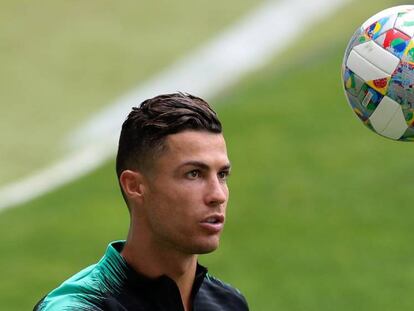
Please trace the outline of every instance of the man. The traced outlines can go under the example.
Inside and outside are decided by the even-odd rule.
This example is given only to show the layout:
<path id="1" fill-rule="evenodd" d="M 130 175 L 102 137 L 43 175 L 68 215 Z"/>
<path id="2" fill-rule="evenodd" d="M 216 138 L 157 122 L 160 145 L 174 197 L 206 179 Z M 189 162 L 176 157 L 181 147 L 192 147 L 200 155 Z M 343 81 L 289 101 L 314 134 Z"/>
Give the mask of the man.
<path id="1" fill-rule="evenodd" d="M 227 179 L 230 167 L 220 122 L 215 113 L 203 99 L 190 95 L 179 93 L 160 96 L 144 101 L 139 108 L 134 108 L 123 125 L 119 142 L 116 167 L 121 191 L 130 212 L 130 228 L 127 240 L 111 243 L 102 259 L 96 264 L 81 271 L 50 293 L 36 305 L 35 310 L 43 311 L 56 310 L 139 310 L 226 311 L 248 310 L 246 301 L 238 291 L 208 274 L 206 269 L 197 263 L 197 255 L 212 252 L 218 247 L 220 234 L 223 229 L 228 195 Z"/>

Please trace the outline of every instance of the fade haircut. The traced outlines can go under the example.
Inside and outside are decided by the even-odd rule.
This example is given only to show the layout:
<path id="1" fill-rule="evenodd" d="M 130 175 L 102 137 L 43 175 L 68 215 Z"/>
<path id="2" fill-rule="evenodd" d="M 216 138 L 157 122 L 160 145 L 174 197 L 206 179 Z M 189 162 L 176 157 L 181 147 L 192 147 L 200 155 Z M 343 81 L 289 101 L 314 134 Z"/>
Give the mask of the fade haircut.
<path id="1" fill-rule="evenodd" d="M 120 136 L 117 156 L 116 161 L 116 171 L 119 179 L 121 173 L 125 170 L 138 170 L 143 172 L 147 172 L 152 168 L 153 160 L 163 152 L 165 148 L 165 140 L 168 135 L 178 133 L 187 130 L 194 130 L 218 133 L 222 133 L 222 126 L 215 113 L 206 101 L 198 97 L 189 94 L 181 93 L 175 93 L 157 96 L 144 101 L 139 107 L 134 107 L 123 124 Z"/>

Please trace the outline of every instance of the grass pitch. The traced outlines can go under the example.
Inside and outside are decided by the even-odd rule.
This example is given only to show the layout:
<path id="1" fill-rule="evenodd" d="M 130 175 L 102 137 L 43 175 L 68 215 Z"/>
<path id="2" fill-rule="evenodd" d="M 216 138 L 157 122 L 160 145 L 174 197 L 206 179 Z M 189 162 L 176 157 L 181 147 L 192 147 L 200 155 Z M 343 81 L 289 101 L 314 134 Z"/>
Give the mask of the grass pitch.
<path id="1" fill-rule="evenodd" d="M 410 169 L 414 151 L 412 144 L 395 142 L 382 138 L 365 128 L 347 105 L 340 82 L 340 67 L 345 46 L 355 28 L 379 9 L 393 5 L 392 2 L 367 1 L 355 12 L 355 4 L 323 24 L 314 27 L 310 35 L 287 53 L 293 58 L 278 58 L 274 63 L 253 75 L 221 96 L 215 103 L 224 125 L 233 172 L 229 182 L 231 191 L 227 223 L 220 250 L 201 258 L 213 274 L 237 286 L 247 297 L 251 310 L 337 310 L 341 311 L 358 310 L 413 310 L 414 272 L 412 240 L 414 212 L 411 203 L 413 175 Z M 128 224 L 128 216 L 117 187 L 112 161 L 94 173 L 44 197 L 0 215 L 0 274 L 1 308 L 7 310 L 29 309 L 38 299 L 61 281 L 85 266 L 98 261 L 109 241 L 125 237 Z"/>
<path id="2" fill-rule="evenodd" d="M 175 1 L 138 1 L 126 0 L 121 3 L 110 1 L 81 1 L 43 0 L 39 2 L 4 0 L 0 4 L 0 56 L 2 61 L 0 73 L 0 139 L 1 143 L 0 164 L 0 185 L 13 181 L 49 164 L 68 151 L 70 131 L 81 125 L 100 108 L 110 104 L 122 94 L 137 86 L 141 82 L 150 78 L 166 66 L 184 56 L 258 5 L 258 0 L 198 1 L 185 0 Z"/>

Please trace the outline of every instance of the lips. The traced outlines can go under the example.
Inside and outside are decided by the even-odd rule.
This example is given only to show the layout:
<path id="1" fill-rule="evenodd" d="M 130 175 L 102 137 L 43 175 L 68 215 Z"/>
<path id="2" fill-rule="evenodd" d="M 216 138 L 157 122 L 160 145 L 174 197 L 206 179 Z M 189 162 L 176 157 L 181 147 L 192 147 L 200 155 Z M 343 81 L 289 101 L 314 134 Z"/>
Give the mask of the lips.
<path id="1" fill-rule="evenodd" d="M 223 228 L 224 224 L 224 220 L 225 218 L 223 214 L 212 214 L 214 215 L 210 215 L 203 219 L 200 223 L 201 226 L 209 232 L 212 233 L 219 233 Z"/>
<path id="2" fill-rule="evenodd" d="M 205 218 L 202 222 L 203 223 L 213 224 L 224 223 L 224 215 L 220 214 L 213 214 L 215 215 L 211 215 Z"/>

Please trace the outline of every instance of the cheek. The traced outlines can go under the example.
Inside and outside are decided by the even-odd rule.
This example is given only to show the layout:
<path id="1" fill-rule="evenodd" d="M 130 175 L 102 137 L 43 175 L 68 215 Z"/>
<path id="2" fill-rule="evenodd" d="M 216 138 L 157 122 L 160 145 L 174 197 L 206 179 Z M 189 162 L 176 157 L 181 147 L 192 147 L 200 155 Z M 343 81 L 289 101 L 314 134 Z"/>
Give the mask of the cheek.
<path id="1" fill-rule="evenodd" d="M 192 181 L 188 182 L 179 182 L 175 180 L 168 180 L 168 182 L 160 181 L 152 184 L 148 196 L 148 202 L 150 206 L 148 212 L 151 216 L 161 220 L 160 218 L 166 218 L 165 221 L 175 222 L 175 219 L 181 219 L 182 222 L 189 222 L 191 218 L 198 217 L 197 213 L 199 213 L 203 206 L 203 193 L 205 193 L 205 184 Z M 227 195 L 229 190 L 226 187 Z"/>
<path id="2" fill-rule="evenodd" d="M 196 208 L 183 199 L 177 196 L 164 196 L 154 201 L 149 212 L 148 219 L 152 232 L 159 237 L 166 240 L 173 241 L 176 243 L 182 243 L 188 238 L 192 237 L 197 229 L 197 225 L 198 217 L 195 212 Z"/>
<path id="3" fill-rule="evenodd" d="M 174 189 L 176 190 L 165 192 L 159 192 L 154 195 L 151 201 L 149 213 L 154 217 L 160 221 L 167 223 L 171 223 L 186 224 L 186 218 L 189 218 L 193 216 L 196 210 L 196 203 L 194 197 L 194 192 L 182 189 Z"/>

